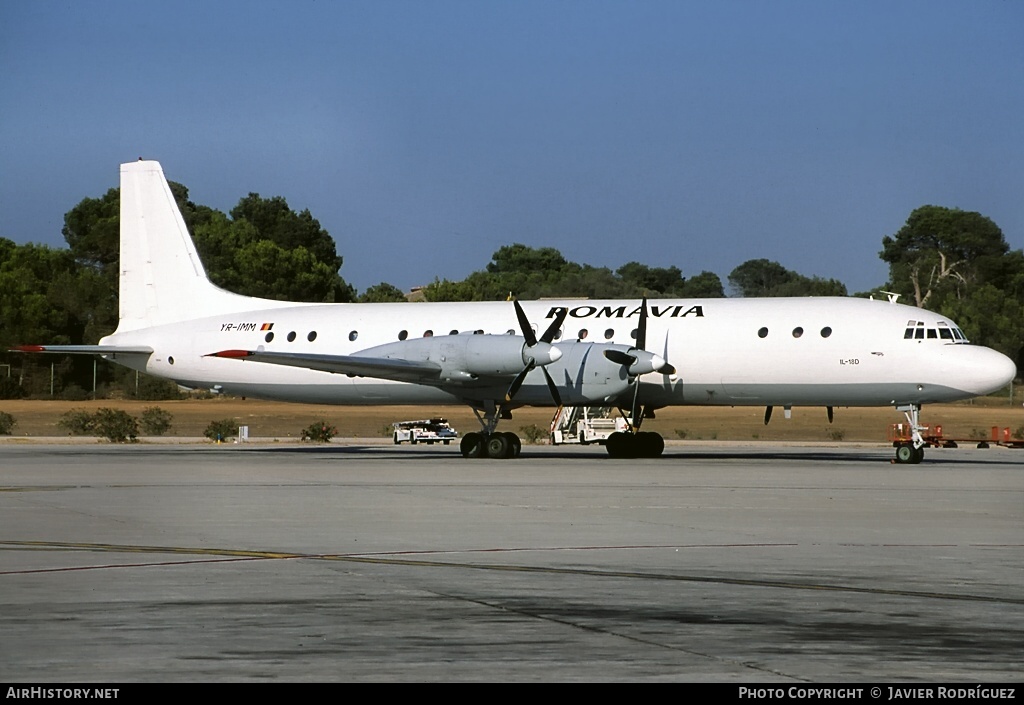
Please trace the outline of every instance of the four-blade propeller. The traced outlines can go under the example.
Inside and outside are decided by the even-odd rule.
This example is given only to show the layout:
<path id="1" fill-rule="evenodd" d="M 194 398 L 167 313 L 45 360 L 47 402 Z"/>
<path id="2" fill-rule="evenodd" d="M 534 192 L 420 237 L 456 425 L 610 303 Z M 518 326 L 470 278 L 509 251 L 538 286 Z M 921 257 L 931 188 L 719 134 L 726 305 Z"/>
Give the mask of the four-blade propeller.
<path id="1" fill-rule="evenodd" d="M 518 321 L 526 343 L 523 353 L 526 365 L 513 381 L 505 395 L 505 402 L 511 401 L 522 385 L 528 373 L 536 367 L 540 366 L 553 399 L 558 406 L 562 404 L 556 385 L 544 366 L 561 358 L 561 351 L 551 345 L 554 337 L 558 332 L 569 311 L 564 307 L 559 310 L 551 324 L 538 340 L 529 321 L 518 300 L 513 300 Z"/>
<path id="2" fill-rule="evenodd" d="M 530 371 L 537 367 L 541 368 L 555 404 L 561 405 L 561 398 L 556 385 L 544 366 L 561 358 L 561 352 L 551 344 L 568 314 L 567 308 L 560 308 L 551 324 L 538 339 L 521 305 L 517 300 L 513 300 L 518 322 L 526 343 L 522 354 L 526 365 L 512 382 L 505 396 L 505 402 L 511 401 L 521 387 Z M 627 350 L 609 349 L 602 352 L 607 359 L 624 367 L 630 379 L 634 380 L 641 375 L 655 371 L 669 376 L 676 373 L 675 368 L 663 357 L 646 350 L 648 314 L 647 297 L 642 297 L 635 345 Z M 637 399 L 634 393 L 634 418 L 637 412 Z"/>
<path id="3" fill-rule="evenodd" d="M 639 428 L 640 424 L 638 417 L 640 413 L 638 392 L 640 387 L 635 378 L 650 372 L 659 372 L 666 375 L 675 374 L 676 370 L 665 358 L 645 350 L 646 345 L 648 312 L 646 297 L 642 297 L 640 316 L 635 339 L 636 345 L 627 351 L 623 351 L 615 349 L 606 350 L 604 354 L 607 359 L 624 366 L 627 374 L 634 383 L 634 394 L 631 411 L 630 422 L 634 429 Z"/>
<path id="4" fill-rule="evenodd" d="M 604 356 L 609 360 L 627 368 L 627 374 L 632 378 L 651 372 L 658 372 L 668 375 L 675 374 L 675 368 L 662 357 L 646 350 L 646 340 L 648 313 L 646 297 L 643 297 L 640 312 L 640 317 L 637 329 L 635 346 L 626 351 L 611 349 L 604 351 Z"/>

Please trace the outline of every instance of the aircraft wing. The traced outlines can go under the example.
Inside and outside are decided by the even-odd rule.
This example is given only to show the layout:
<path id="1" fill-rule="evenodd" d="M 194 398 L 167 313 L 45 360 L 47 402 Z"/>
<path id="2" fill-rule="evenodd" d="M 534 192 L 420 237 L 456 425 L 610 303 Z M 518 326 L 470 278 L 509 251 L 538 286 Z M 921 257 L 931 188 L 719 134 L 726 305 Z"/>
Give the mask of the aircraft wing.
<path id="1" fill-rule="evenodd" d="M 243 350 L 226 350 L 206 355 L 210 357 L 245 360 L 358 376 L 362 376 L 407 382 L 425 383 L 438 382 L 441 366 L 427 361 L 411 361 L 402 359 L 341 355 L 272 352 Z"/>
<path id="2" fill-rule="evenodd" d="M 13 352 L 38 353 L 81 354 L 115 355 L 120 354 L 153 354 L 153 348 L 146 346 L 89 345 L 21 345 L 9 349 Z"/>

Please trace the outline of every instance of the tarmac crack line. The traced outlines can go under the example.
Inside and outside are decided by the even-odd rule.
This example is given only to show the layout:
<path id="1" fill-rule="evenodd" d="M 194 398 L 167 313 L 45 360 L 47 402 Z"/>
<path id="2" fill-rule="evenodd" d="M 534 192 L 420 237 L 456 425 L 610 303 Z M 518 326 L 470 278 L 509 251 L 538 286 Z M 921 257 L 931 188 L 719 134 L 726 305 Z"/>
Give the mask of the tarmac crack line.
<path id="1" fill-rule="evenodd" d="M 512 606 L 490 602 L 486 600 L 430 590 L 426 590 L 436 596 L 477 605 L 491 609 L 506 612 L 595 634 L 623 639 L 635 643 L 681 653 L 774 675 L 804 682 L 811 682 L 806 679 L 779 671 L 726 657 L 719 656 L 624 633 L 610 629 L 580 623 Z"/>
<path id="2" fill-rule="evenodd" d="M 747 587 L 834 592 L 1018 605 L 1024 605 L 1024 598 L 1019 598 L 882 588 L 795 582 L 780 580 L 754 579 L 632 571 L 605 570 L 593 568 L 566 568 L 562 567 L 459 562 L 398 557 L 414 555 L 437 555 L 437 551 L 418 553 L 413 552 L 341 554 L 310 554 L 231 549 L 118 545 L 110 544 L 17 541 L 0 541 L 0 545 L 15 549 L 48 551 L 69 550 L 126 553 L 163 553 L 217 557 L 205 560 L 160 561 L 141 563 L 30 569 L 10 571 L 0 571 L 0 575 L 75 571 L 120 568 L 169 566 L 220 562 L 306 559 L 384 565 L 549 574 L 716 584 Z M 521 548 L 517 549 L 485 549 L 484 552 L 511 551 L 549 551 L 566 549 Z M 597 550 L 655 548 L 650 546 L 617 547 L 607 546 Z"/>

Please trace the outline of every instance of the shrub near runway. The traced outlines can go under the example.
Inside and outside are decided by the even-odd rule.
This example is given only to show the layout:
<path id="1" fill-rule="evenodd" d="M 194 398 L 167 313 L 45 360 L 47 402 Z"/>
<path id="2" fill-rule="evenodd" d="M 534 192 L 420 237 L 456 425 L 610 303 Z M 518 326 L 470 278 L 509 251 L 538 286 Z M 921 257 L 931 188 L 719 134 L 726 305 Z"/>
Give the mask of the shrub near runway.
<path id="1" fill-rule="evenodd" d="M 57 425 L 72 435 L 94 435 L 116 443 L 136 442 L 139 434 L 140 420 L 122 409 L 104 408 L 97 409 L 93 414 L 81 409 L 73 409 L 62 415 Z M 143 410 L 141 424 L 147 435 L 163 435 L 171 426 L 172 414 L 158 407 L 149 407 Z"/>

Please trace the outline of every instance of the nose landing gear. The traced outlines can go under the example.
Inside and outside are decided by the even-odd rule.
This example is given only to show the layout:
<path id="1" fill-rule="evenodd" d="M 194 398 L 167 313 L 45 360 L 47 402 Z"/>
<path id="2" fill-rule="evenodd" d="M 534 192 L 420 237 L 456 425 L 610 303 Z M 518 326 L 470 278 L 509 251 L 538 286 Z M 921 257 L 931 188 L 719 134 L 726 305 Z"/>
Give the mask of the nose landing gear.
<path id="1" fill-rule="evenodd" d="M 895 453 L 895 463 L 900 464 L 920 464 L 924 457 L 924 449 L 927 444 L 922 435 L 921 431 L 925 429 L 920 423 L 921 404 L 916 404 L 896 406 L 898 411 L 903 411 L 907 419 L 911 432 L 911 440 L 894 441 Z"/>

